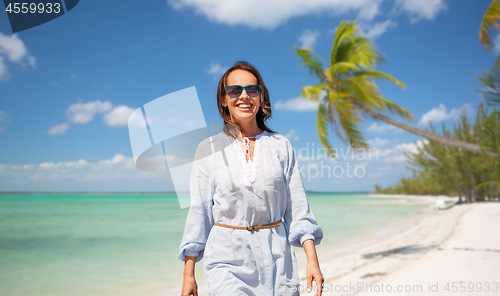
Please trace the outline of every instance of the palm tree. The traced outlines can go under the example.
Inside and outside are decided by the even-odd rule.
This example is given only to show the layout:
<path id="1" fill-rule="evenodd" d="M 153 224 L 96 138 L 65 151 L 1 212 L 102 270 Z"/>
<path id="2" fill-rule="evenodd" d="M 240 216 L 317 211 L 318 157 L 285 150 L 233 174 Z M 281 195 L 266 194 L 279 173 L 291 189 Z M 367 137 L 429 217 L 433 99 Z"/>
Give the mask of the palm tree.
<path id="1" fill-rule="evenodd" d="M 484 86 L 485 89 L 478 91 L 482 93 L 486 101 L 491 105 L 500 105 L 500 79 L 499 75 L 500 67 L 500 56 L 498 56 L 495 65 L 490 73 L 483 72 L 481 76 L 476 76 L 476 80 Z M 492 51 L 493 43 L 491 39 L 492 28 L 500 29 L 500 4 L 497 0 L 493 0 L 484 15 L 480 26 L 479 37 L 481 43 L 487 51 Z"/>
<path id="2" fill-rule="evenodd" d="M 492 51 L 493 43 L 491 39 L 491 34 L 492 28 L 500 29 L 500 5 L 497 0 L 493 0 L 486 12 L 481 23 L 479 35 L 479 39 L 482 44 L 488 51 Z"/>
<path id="3" fill-rule="evenodd" d="M 395 78 L 385 73 L 374 70 L 375 66 L 385 61 L 370 40 L 357 33 L 356 22 L 348 22 L 342 21 L 336 32 L 330 57 L 330 68 L 323 68 L 322 63 L 313 53 L 311 49 L 302 49 L 295 46 L 294 51 L 302 60 L 302 65 L 308 68 L 311 74 L 319 80 L 319 84 L 302 87 L 302 94 L 305 99 L 313 101 L 319 101 L 317 116 L 317 128 L 320 141 L 327 154 L 331 157 L 336 157 L 332 146 L 329 141 L 328 122 L 333 123 L 334 129 L 337 135 L 354 149 L 368 146 L 358 125 L 364 121 L 360 118 L 362 112 L 377 120 L 380 120 L 412 133 L 450 146 L 475 152 L 481 152 L 481 145 L 463 142 L 422 130 L 381 114 L 389 111 L 396 114 L 404 119 L 415 119 L 409 111 L 386 99 L 382 98 L 374 80 L 388 80 L 403 88 L 404 84 Z M 494 152 L 491 156 L 498 156 Z"/>
<path id="4" fill-rule="evenodd" d="M 476 90 L 482 95 L 489 105 L 500 105 L 500 70 L 497 65 L 499 60 L 497 58 L 497 62 L 490 73 L 483 72 L 481 76 L 476 76 L 476 80 L 483 86 L 483 90 Z"/>

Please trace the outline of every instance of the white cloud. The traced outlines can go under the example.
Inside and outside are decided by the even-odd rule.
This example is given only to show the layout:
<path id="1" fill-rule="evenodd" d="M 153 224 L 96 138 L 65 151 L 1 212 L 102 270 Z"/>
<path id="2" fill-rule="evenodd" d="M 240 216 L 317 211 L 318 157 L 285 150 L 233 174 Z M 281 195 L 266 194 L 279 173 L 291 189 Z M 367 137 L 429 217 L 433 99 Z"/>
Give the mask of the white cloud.
<path id="1" fill-rule="evenodd" d="M 447 112 L 447 109 L 444 104 L 441 104 L 437 107 L 432 109 L 426 113 L 421 118 L 418 123 L 420 125 L 425 125 L 431 122 L 440 122 L 445 121 L 451 119 L 456 119 L 460 116 L 462 108 L 469 112 L 472 110 L 472 104 L 467 103 L 460 109 L 455 108 Z"/>
<path id="2" fill-rule="evenodd" d="M 146 123 L 143 116 L 142 111 L 140 112 L 136 112 L 134 111 L 130 116 L 128 119 L 128 124 L 129 128 L 137 128 L 139 129 L 146 128 Z M 148 120 L 148 124 L 151 124 L 151 120 L 148 116 L 146 119 Z"/>
<path id="3" fill-rule="evenodd" d="M 358 26 L 360 34 L 365 36 L 373 40 L 379 37 L 384 33 L 390 28 L 394 28 L 397 27 L 398 23 L 389 19 L 384 22 L 369 24 L 361 22 L 358 22 L 357 26 Z"/>
<path id="4" fill-rule="evenodd" d="M 295 141 L 299 140 L 299 136 L 297 135 L 298 133 L 296 130 L 292 129 L 284 136 L 291 141 Z"/>
<path id="5" fill-rule="evenodd" d="M 96 100 L 96 101 L 85 103 L 80 102 L 70 105 L 66 112 L 67 117 L 71 123 L 85 124 L 93 120 L 95 115 L 98 113 L 106 113 L 103 119 L 106 125 L 116 127 L 127 127 L 129 124 L 129 119 L 135 110 L 125 105 L 121 105 L 113 108 L 113 104 L 107 101 L 103 102 Z M 48 135 L 57 135 L 64 134 L 66 130 L 70 129 L 70 126 L 67 122 L 53 127 L 48 130 Z M 137 128 L 144 127 L 145 123 L 141 113 L 138 118 L 132 118 L 130 122 L 131 127 Z"/>
<path id="6" fill-rule="evenodd" d="M 35 66 L 36 59 L 28 53 L 27 48 L 22 40 L 18 38 L 17 33 L 9 36 L 4 34 L 0 32 L 0 80 L 7 81 L 10 77 L 7 64 L 4 59 L 5 58 L 10 62 L 19 64 L 24 66 L 26 61 L 31 67 Z"/>
<path id="7" fill-rule="evenodd" d="M 371 132 L 373 132 L 383 134 L 390 132 L 393 134 L 398 134 L 402 132 L 403 130 L 392 125 L 386 124 L 380 124 L 377 122 L 375 122 L 371 125 L 370 125 L 366 131 Z"/>
<path id="8" fill-rule="evenodd" d="M 320 34 L 318 30 L 304 30 L 302 34 L 299 38 L 299 42 L 301 43 L 301 48 L 312 49 L 316 43 L 318 38 Z"/>
<path id="9" fill-rule="evenodd" d="M 227 67 L 223 67 L 220 63 L 211 62 L 208 69 L 204 69 L 205 72 L 210 74 L 213 76 L 214 80 L 220 79 L 222 75 L 226 72 L 228 68 Z"/>
<path id="10" fill-rule="evenodd" d="M 380 5 L 383 0 L 317 0 L 313 1 L 295 0 L 276 0 L 272 1 L 266 0 L 242 1 L 223 0 L 167 0 L 167 3 L 174 9 L 179 10 L 187 8 L 192 9 L 198 14 L 204 16 L 211 21 L 233 26 L 238 25 L 242 25 L 254 28 L 261 28 L 272 29 L 284 23 L 290 18 L 321 13 L 327 13 L 335 15 L 351 12 L 357 13 L 358 18 L 371 20 L 378 14 Z"/>
<path id="11" fill-rule="evenodd" d="M 319 102 L 315 102 L 304 99 L 301 97 L 296 97 L 298 98 L 293 98 L 287 101 L 278 100 L 274 105 L 274 109 L 279 110 L 298 111 L 296 112 L 307 111 L 316 111 L 318 110 Z"/>
<path id="12" fill-rule="evenodd" d="M 447 9 L 446 4 L 444 0 L 395 0 L 395 8 L 402 11 L 406 12 L 410 17 L 411 22 L 415 22 L 421 19 L 433 20 L 441 11 Z"/>
<path id="13" fill-rule="evenodd" d="M 9 61 L 14 62 L 19 62 L 28 55 L 26 46 L 24 45 L 23 41 L 18 38 L 16 33 L 10 36 L 3 35 L 1 32 L 0 35 L 0 54 L 6 55 Z"/>
<path id="14" fill-rule="evenodd" d="M 54 126 L 47 131 L 48 134 L 51 135 L 60 135 L 65 133 L 66 131 L 66 130 L 70 129 L 70 128 L 69 124 L 65 123 L 64 123 Z"/>
<path id="15" fill-rule="evenodd" d="M 128 123 L 129 118 L 131 115 L 135 110 L 127 106 L 123 105 L 115 107 L 115 108 L 110 112 L 105 115 L 104 118 L 105 123 L 109 126 L 127 127 Z"/>
<path id="16" fill-rule="evenodd" d="M 407 157 L 404 154 L 404 152 L 414 153 L 418 153 L 418 147 L 422 148 L 424 144 L 428 143 L 428 140 L 419 140 L 414 143 L 404 143 L 396 145 L 394 148 L 380 151 L 379 156 L 382 161 L 392 163 L 403 163 L 407 161 Z"/>
<path id="17" fill-rule="evenodd" d="M 373 138 L 375 139 L 371 139 L 366 142 L 369 144 L 370 148 L 371 147 L 379 148 L 384 146 L 390 142 L 389 140 L 380 138 L 378 137 Z"/>
<path id="18" fill-rule="evenodd" d="M 417 153 L 418 151 L 417 147 L 423 147 L 423 145 L 428 143 L 428 140 L 426 139 L 422 140 L 419 140 L 415 142 L 411 143 L 404 143 L 396 145 L 397 146 L 393 149 L 395 150 L 406 151 L 412 153 Z"/>
<path id="19" fill-rule="evenodd" d="M 384 0 L 374 0 L 364 3 L 363 9 L 359 11 L 358 19 L 371 20 L 379 13 L 379 9 L 380 5 L 383 1 Z"/>
<path id="20" fill-rule="evenodd" d="M 50 162 L 41 163 L 38 165 L 38 169 L 43 170 L 54 170 L 62 168 L 82 168 L 90 164 L 86 160 L 82 159 L 79 159 L 81 160 L 70 162 L 60 162 L 56 163 Z M 33 168 L 30 166 L 26 167 L 29 168 Z"/>
<path id="21" fill-rule="evenodd" d="M 85 103 L 77 103 L 70 105 L 66 113 L 70 121 L 74 123 L 79 123 L 84 124 L 92 121 L 96 113 L 103 113 L 108 111 L 112 109 L 112 104 L 109 102 L 102 102 L 98 100 L 97 101 Z"/>
<path id="22" fill-rule="evenodd" d="M 45 162 L 37 164 L 27 164 L 23 165 L 11 164 L 4 164 L 0 163 L 0 178 L 2 181 L 2 190 L 45 191 L 166 191 L 174 190 L 172 183 L 168 182 L 166 177 L 168 173 L 165 170 L 161 171 L 145 171 L 138 169 L 135 165 L 134 159 L 120 154 L 117 154 L 110 158 L 94 162 L 90 162 L 84 159 L 72 161 L 50 162 Z"/>

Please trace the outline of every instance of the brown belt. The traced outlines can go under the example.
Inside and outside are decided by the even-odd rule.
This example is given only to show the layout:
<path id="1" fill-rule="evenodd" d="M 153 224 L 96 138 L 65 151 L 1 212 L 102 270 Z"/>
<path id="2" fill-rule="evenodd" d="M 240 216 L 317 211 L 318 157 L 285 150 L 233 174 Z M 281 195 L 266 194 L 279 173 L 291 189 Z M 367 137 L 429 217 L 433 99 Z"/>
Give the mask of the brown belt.
<path id="1" fill-rule="evenodd" d="M 237 229 L 247 230 L 251 231 L 261 229 L 271 228 L 275 227 L 279 227 L 282 221 L 281 219 L 275 222 L 263 225 L 253 226 L 243 227 L 245 226 L 235 226 L 214 222 L 214 225 L 230 228 Z"/>

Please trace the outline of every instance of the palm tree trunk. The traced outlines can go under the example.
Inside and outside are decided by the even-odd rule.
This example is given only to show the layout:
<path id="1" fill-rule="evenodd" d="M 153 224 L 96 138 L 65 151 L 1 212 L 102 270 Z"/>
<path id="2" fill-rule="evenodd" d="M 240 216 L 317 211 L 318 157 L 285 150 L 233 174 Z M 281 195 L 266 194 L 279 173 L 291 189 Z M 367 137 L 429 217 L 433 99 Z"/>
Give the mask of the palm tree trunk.
<path id="1" fill-rule="evenodd" d="M 375 119 L 380 120 L 417 135 L 440 143 L 449 146 L 470 151 L 476 153 L 480 153 L 482 150 L 481 145 L 464 142 L 449 138 L 426 131 L 419 129 L 394 119 L 381 114 L 370 109 L 366 107 L 362 104 L 353 100 L 349 101 L 359 110 Z M 486 152 L 488 156 L 494 157 L 498 157 L 498 154 L 490 152 Z"/>

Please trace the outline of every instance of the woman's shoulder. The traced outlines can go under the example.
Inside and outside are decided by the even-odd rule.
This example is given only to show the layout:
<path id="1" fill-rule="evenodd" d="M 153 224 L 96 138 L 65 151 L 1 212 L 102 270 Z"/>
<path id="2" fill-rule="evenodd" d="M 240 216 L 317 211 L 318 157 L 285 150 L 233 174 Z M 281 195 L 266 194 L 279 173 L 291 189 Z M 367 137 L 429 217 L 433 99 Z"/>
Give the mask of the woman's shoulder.
<path id="1" fill-rule="evenodd" d="M 267 134 L 268 138 L 275 148 L 282 151 L 286 154 L 290 154 L 291 150 L 293 150 L 293 148 L 291 142 L 284 135 L 274 132 L 267 132 Z"/>
<path id="2" fill-rule="evenodd" d="M 275 141 L 280 142 L 284 144 L 290 144 L 290 142 L 284 135 L 274 132 L 267 132 L 268 137 L 274 140 Z"/>

